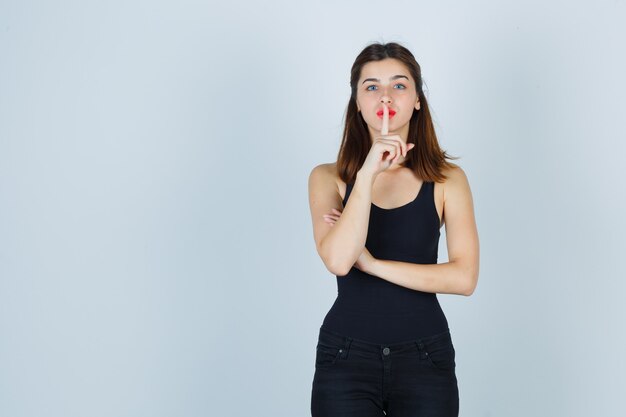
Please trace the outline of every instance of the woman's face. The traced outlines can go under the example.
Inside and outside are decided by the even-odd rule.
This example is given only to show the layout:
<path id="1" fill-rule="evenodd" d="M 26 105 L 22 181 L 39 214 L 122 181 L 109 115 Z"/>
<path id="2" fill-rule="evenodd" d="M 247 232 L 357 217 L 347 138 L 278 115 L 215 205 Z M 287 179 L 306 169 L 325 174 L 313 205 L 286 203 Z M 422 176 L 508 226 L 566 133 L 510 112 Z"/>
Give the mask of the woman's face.
<path id="1" fill-rule="evenodd" d="M 420 106 L 414 80 L 405 66 L 401 61 L 391 58 L 387 58 L 380 61 L 371 61 L 364 65 L 358 82 L 356 99 L 357 107 L 368 126 L 372 140 L 376 137 L 381 135 L 383 102 L 385 102 L 389 110 L 389 120 L 388 135 L 400 135 L 405 142 L 408 135 L 409 122 L 414 110 L 419 110 Z"/>

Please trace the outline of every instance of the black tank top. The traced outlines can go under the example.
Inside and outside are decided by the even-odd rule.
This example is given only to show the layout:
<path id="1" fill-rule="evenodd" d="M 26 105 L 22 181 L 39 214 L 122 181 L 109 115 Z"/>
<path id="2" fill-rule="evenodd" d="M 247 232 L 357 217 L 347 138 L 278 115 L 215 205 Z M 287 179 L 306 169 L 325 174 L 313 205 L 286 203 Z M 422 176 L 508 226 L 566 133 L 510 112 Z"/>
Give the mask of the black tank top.
<path id="1" fill-rule="evenodd" d="M 337 276 L 338 295 L 324 319 L 322 327 L 343 335 L 382 344 L 398 343 L 436 334 L 448 330 L 448 322 L 435 294 L 410 289 L 366 273 L 353 266 L 346 276 Z M 375 258 L 422 264 L 437 264 L 438 246 L 440 235 L 440 223 L 434 200 L 434 182 L 423 182 L 418 194 L 414 200 L 402 206 L 390 209 L 383 209 L 371 203 L 368 231 L 365 246 Z M 354 184 L 347 184 L 346 195 L 343 200 L 344 208 Z"/>

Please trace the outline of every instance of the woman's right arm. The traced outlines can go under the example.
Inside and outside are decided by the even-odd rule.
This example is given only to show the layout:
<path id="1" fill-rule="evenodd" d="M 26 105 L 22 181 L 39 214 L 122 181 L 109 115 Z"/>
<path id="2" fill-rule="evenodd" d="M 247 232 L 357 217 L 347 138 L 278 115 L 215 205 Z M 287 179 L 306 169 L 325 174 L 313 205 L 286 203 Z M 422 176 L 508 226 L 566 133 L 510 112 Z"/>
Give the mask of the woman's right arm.
<path id="1" fill-rule="evenodd" d="M 340 217 L 333 226 L 326 222 L 322 215 L 330 213 L 332 208 L 342 210 L 342 199 L 338 189 L 334 165 L 330 164 L 323 164 L 315 167 L 311 172 L 309 178 L 309 202 L 311 211 L 316 248 L 326 267 L 334 275 L 343 276 L 348 273 L 364 249 L 368 231 L 371 202 L 372 186 L 375 176 L 359 171 L 348 201 Z"/>

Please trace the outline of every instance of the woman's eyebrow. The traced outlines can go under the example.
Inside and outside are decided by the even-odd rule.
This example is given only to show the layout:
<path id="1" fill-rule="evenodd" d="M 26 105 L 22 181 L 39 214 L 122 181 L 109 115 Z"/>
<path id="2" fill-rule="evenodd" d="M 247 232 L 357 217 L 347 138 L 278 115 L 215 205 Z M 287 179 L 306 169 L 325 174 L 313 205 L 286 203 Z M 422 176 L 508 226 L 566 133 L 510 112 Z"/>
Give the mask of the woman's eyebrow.
<path id="1" fill-rule="evenodd" d="M 393 80 L 401 78 L 405 78 L 409 81 L 408 77 L 407 77 L 403 75 L 396 75 L 391 77 L 390 76 L 390 80 Z M 380 80 L 381 79 L 373 78 L 367 78 L 361 83 L 363 84 L 368 81 L 375 81 L 379 82 Z"/>

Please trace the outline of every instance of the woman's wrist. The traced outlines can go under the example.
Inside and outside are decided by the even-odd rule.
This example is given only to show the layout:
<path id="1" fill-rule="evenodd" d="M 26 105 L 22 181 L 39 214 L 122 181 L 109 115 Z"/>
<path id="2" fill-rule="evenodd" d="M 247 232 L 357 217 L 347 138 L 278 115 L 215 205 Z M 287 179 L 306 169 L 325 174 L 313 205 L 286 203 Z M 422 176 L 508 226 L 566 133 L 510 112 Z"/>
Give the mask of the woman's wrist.
<path id="1" fill-rule="evenodd" d="M 358 170 L 356 175 L 356 179 L 359 180 L 365 181 L 370 183 L 370 185 L 373 185 L 375 177 L 376 176 L 371 173 L 367 172 L 360 170 Z"/>

